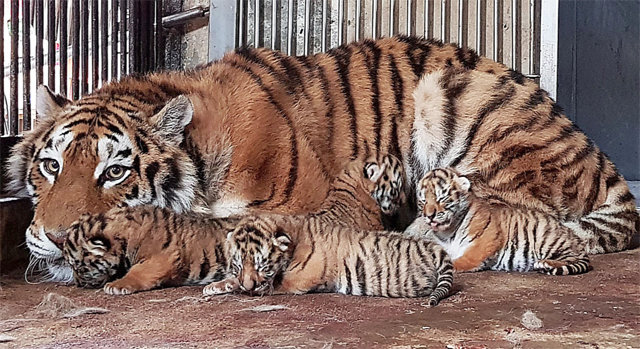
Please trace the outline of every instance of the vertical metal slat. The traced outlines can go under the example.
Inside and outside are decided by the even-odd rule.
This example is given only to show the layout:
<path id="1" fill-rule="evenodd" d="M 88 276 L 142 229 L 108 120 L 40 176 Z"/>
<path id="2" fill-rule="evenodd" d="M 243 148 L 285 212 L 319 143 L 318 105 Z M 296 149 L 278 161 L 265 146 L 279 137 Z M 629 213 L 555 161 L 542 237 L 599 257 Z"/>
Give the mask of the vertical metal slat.
<path id="1" fill-rule="evenodd" d="M 35 14 L 35 20 L 36 40 L 35 44 L 36 52 L 36 85 L 40 85 L 43 84 L 43 74 L 44 56 L 43 47 L 44 25 L 44 15 L 43 10 L 44 4 L 43 0 L 35 0 L 35 6 L 34 10 Z M 29 36 L 26 37 L 29 39 Z"/>
<path id="2" fill-rule="evenodd" d="M 60 47 L 60 67 L 59 71 L 60 75 L 59 77 L 60 85 L 60 93 L 65 96 L 68 96 L 67 91 L 67 78 L 68 74 L 67 63 L 67 50 L 68 46 L 67 39 L 67 12 L 68 6 L 67 0 L 60 0 L 60 23 L 59 27 Z"/>
<path id="3" fill-rule="evenodd" d="M 361 37 L 361 25 L 362 27 L 361 19 L 362 5 L 361 0 L 356 0 L 355 15 L 355 41 L 359 41 Z"/>
<path id="4" fill-rule="evenodd" d="M 10 104 L 9 127 L 9 135 L 18 135 L 18 56 L 18 43 L 19 39 L 18 35 L 19 31 L 19 18 L 18 14 L 19 10 L 19 0 L 11 0 L 11 24 L 10 28 L 11 42 L 11 54 L 10 77 Z"/>
<path id="5" fill-rule="evenodd" d="M 30 1 L 23 1 L 22 12 L 23 17 L 22 26 L 22 58 L 23 92 L 23 103 L 22 107 L 23 115 L 23 130 L 29 130 L 31 120 L 30 113 L 31 109 L 30 86 L 30 73 L 31 69 L 30 62 L 31 57 L 30 52 L 30 25 L 29 21 L 30 15 Z"/>
<path id="6" fill-rule="evenodd" d="M 71 18 L 72 22 L 72 80 L 71 84 L 72 86 L 72 98 L 75 100 L 79 98 L 80 94 L 79 78 L 80 64 L 80 0 L 72 0 L 72 14 Z"/>
<path id="7" fill-rule="evenodd" d="M 271 49 L 274 50 L 276 49 L 277 35 L 277 28 L 279 28 L 278 23 L 279 23 L 277 19 L 277 2 L 276 0 L 272 0 L 271 5 Z"/>
<path id="8" fill-rule="evenodd" d="M 120 57 L 120 78 L 127 74 L 127 15 L 127 0 L 119 0 L 119 12 L 120 10 L 119 24 L 120 28 L 119 29 L 120 51 L 119 55 Z"/>
<path id="9" fill-rule="evenodd" d="M 305 56 L 309 54 L 309 49 L 311 45 L 310 41 L 311 37 L 310 19 L 311 7 L 311 0 L 305 0 L 304 26 L 303 30 L 304 32 L 304 47 L 303 51 Z"/>
<path id="10" fill-rule="evenodd" d="M 293 48 L 295 31 L 293 30 L 294 16 L 294 2 L 293 0 L 289 0 L 288 4 L 287 35 L 287 53 L 288 55 L 292 55 L 294 51 Z"/>
<path id="11" fill-rule="evenodd" d="M 322 5 L 322 27 L 321 47 L 321 51 L 324 52 L 327 50 L 327 44 L 326 46 L 327 38 L 329 33 L 327 32 L 328 26 L 327 27 L 328 7 L 328 0 L 323 0 Z"/>
<path id="12" fill-rule="evenodd" d="M 89 2 L 85 0 L 86 1 L 81 1 L 80 12 L 80 31 L 81 39 L 80 43 L 81 47 L 81 79 L 80 83 L 81 89 L 80 96 L 87 94 L 89 91 L 88 87 L 89 71 Z"/>
<path id="13" fill-rule="evenodd" d="M 134 0 L 130 0 L 128 3 L 128 9 L 129 17 L 125 19 L 127 23 L 129 37 L 128 38 L 128 65 L 129 69 L 128 73 L 130 74 L 138 71 L 139 55 L 140 48 L 139 43 L 139 31 L 136 25 L 136 20 L 138 17 L 138 1 Z"/>
<path id="14" fill-rule="evenodd" d="M 165 56 L 165 44 L 164 33 L 162 24 L 163 10 L 163 0 L 156 0 L 155 5 L 156 16 L 155 31 L 155 69 L 163 69 L 165 64 L 164 58 Z"/>
<path id="15" fill-rule="evenodd" d="M 101 64 L 101 79 L 103 83 L 108 81 L 108 18 L 108 0 L 101 0 L 100 7 L 100 36 L 101 40 L 100 42 Z"/>
<path id="16" fill-rule="evenodd" d="M 3 136 L 5 132 L 5 111 L 6 113 L 4 100 L 5 102 L 4 80 L 0 85 L 0 94 L 3 100 L 0 103 L 0 136 Z M 6 23 L 4 20 L 4 3 L 0 8 L 0 17 L 3 25 L 0 25 L 0 46 L 5 47 L 4 40 L 4 23 Z M 4 51 L 0 56 L 0 67 L 2 67 L 4 77 Z"/>
<path id="17" fill-rule="evenodd" d="M 260 0 L 254 0 L 254 26 L 253 24 L 254 35 L 253 46 L 255 47 L 259 47 L 260 45 L 260 34 L 261 30 L 260 15 Z"/>
<path id="18" fill-rule="evenodd" d="M 344 20 L 345 8 L 345 0 L 339 0 L 338 15 L 338 44 L 339 46 L 343 44 L 344 40 L 344 28 L 345 24 Z"/>
<path id="19" fill-rule="evenodd" d="M 56 13 L 55 0 L 49 0 L 47 8 L 47 23 L 48 31 L 47 29 L 48 48 L 47 53 L 48 57 L 48 76 L 47 83 L 50 88 L 55 89 L 55 75 L 56 59 L 55 55 L 56 39 Z"/>
<path id="20" fill-rule="evenodd" d="M 98 45 L 99 41 L 98 34 L 98 0 L 92 0 L 91 5 L 90 11 L 91 17 L 91 59 L 92 77 L 91 90 L 95 89 L 98 85 L 99 75 L 99 49 Z"/>
<path id="21" fill-rule="evenodd" d="M 118 75 L 118 0 L 111 0 L 111 67 L 111 79 L 117 79 Z"/>

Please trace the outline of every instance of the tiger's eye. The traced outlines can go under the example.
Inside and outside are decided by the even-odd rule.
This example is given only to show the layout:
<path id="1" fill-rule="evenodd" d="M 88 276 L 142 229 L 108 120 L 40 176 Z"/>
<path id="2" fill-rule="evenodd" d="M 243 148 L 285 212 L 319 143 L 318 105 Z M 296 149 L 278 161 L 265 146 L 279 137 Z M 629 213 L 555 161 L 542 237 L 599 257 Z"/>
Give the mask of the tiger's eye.
<path id="1" fill-rule="evenodd" d="M 105 172 L 105 176 L 107 180 L 112 181 L 116 180 L 121 179 L 124 174 L 125 174 L 125 170 L 122 166 L 116 165 L 112 166 L 110 166 Z"/>
<path id="2" fill-rule="evenodd" d="M 56 160 L 52 159 L 45 159 L 43 162 L 43 167 L 46 172 L 51 175 L 55 175 L 58 173 L 59 169 L 59 164 Z"/>

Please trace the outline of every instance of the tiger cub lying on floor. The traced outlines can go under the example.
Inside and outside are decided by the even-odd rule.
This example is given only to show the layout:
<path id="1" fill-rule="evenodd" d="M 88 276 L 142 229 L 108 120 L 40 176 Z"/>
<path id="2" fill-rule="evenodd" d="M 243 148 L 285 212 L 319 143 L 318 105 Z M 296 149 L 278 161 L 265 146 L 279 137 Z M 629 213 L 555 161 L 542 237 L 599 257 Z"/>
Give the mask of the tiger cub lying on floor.
<path id="1" fill-rule="evenodd" d="M 581 240 L 575 234 L 552 218 L 540 212 L 529 210 L 525 211 L 497 202 L 476 198 L 471 189 L 470 181 L 451 169 L 436 169 L 427 173 L 422 179 L 418 193 L 418 199 L 422 217 L 417 219 L 406 231 L 409 235 L 426 236 L 443 246 L 453 261 L 454 268 L 459 271 L 470 271 L 486 269 L 505 271 L 526 271 L 535 270 L 554 275 L 567 275 L 587 272 L 590 268 L 588 258 L 581 247 Z"/>
<path id="2" fill-rule="evenodd" d="M 218 219 L 175 213 L 166 209 L 150 207 L 118 208 L 105 214 L 84 216 L 69 229 L 68 236 L 63 249 L 65 257 L 74 271 L 74 277 L 78 286 L 103 287 L 107 294 L 128 294 L 162 286 L 204 284 L 227 277 L 235 269 L 240 239 L 225 242 L 226 233 L 238 226 L 238 218 Z M 372 197 L 396 204 L 401 197 L 401 182 L 404 175 L 397 159 L 386 156 L 381 162 L 353 162 L 334 182 L 333 186 L 320 211 L 309 216 L 317 233 L 330 230 L 335 232 L 335 226 L 340 226 L 345 235 L 349 235 L 353 225 L 375 230 L 381 228 L 381 214 L 378 204 Z M 408 248 L 410 244 L 421 253 L 436 253 L 443 266 L 440 272 L 443 285 L 439 289 L 442 294 L 437 299 L 445 295 L 451 283 L 451 265 L 441 248 L 432 249 L 425 244 L 409 243 L 413 240 L 397 237 L 389 240 L 398 244 L 385 247 L 394 251 L 388 255 L 389 262 L 393 262 L 393 257 L 400 254 L 399 247 Z M 270 240 L 248 238 L 245 242 L 250 245 L 263 241 L 260 251 L 273 247 Z M 382 295 L 422 295 L 427 293 L 396 291 L 392 290 Z M 422 268 L 425 279 L 434 273 L 424 264 L 413 269 Z M 323 236 L 317 236 L 317 245 L 335 244 L 338 240 L 322 241 Z M 261 265 L 260 273 L 274 277 L 277 270 L 267 270 Z M 396 283 L 401 276 L 384 267 Z M 391 283 L 388 275 L 385 280 L 380 280 L 379 285 Z M 412 284 L 420 284 L 424 281 L 412 279 Z M 254 291 L 247 281 L 245 290 Z M 275 250 L 273 254 L 260 254 L 266 257 L 279 254 Z M 384 268 L 376 264 L 367 268 Z M 284 222 L 290 216 L 280 216 Z M 282 238 L 278 236 L 274 241 L 282 242 Z M 388 212 L 392 212 L 394 208 L 388 207 Z M 291 218 L 292 225 L 298 221 Z M 237 238 L 236 232 L 229 235 Z M 352 260 L 344 260 L 345 265 Z M 406 276 L 416 277 L 415 273 Z M 359 275 L 354 280 L 361 280 Z M 364 267 L 358 263 L 357 268 Z"/>
<path id="3" fill-rule="evenodd" d="M 288 216 L 269 214 L 244 218 L 228 236 L 229 267 L 226 279 L 207 285 L 202 292 L 206 295 L 222 294 L 240 290 L 256 294 L 301 294 L 309 292 L 336 292 L 344 294 L 391 297 L 429 297 L 429 305 L 434 306 L 449 293 L 453 278 L 453 267 L 447 254 L 440 246 L 424 239 L 407 237 L 399 233 L 372 230 L 379 228 L 370 225 L 370 230 L 353 229 L 364 225 L 360 222 L 378 221 L 377 206 L 369 194 L 371 185 L 361 181 L 357 184 L 344 183 L 343 187 L 352 187 L 349 191 L 332 189 L 320 212 L 306 215 Z M 402 189 L 401 182 L 404 178 L 402 167 L 397 159 L 387 157 L 383 167 L 395 169 L 387 180 L 387 173 L 382 174 L 382 180 L 389 182 L 388 188 Z M 402 190 L 388 190 L 385 195 L 372 195 L 377 198 L 392 197 L 390 213 L 403 200 L 397 200 Z M 355 216 L 348 212 L 359 212 Z"/>

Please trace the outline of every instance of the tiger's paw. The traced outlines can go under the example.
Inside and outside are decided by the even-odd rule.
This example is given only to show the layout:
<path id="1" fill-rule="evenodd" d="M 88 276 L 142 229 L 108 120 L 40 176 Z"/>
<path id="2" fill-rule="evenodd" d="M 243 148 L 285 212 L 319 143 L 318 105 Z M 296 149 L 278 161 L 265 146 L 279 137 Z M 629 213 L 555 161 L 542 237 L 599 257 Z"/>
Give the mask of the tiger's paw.
<path id="1" fill-rule="evenodd" d="M 105 285 L 103 290 L 106 294 L 113 295 L 129 295 L 140 290 L 136 287 L 120 280 L 115 280 L 117 281 L 110 282 Z"/>
<path id="2" fill-rule="evenodd" d="M 208 295 L 217 295 L 230 293 L 236 291 L 239 287 L 239 281 L 235 278 L 229 278 L 231 279 L 220 280 L 222 281 L 213 282 L 203 288 L 203 295 L 207 296 Z"/>
<path id="3" fill-rule="evenodd" d="M 404 170 L 401 161 L 393 155 L 386 155 L 376 161 L 366 161 L 364 169 L 364 173 L 367 178 L 376 184 L 371 194 L 378 204 L 384 214 L 389 215 L 394 214 L 405 201 L 404 184 Z"/>

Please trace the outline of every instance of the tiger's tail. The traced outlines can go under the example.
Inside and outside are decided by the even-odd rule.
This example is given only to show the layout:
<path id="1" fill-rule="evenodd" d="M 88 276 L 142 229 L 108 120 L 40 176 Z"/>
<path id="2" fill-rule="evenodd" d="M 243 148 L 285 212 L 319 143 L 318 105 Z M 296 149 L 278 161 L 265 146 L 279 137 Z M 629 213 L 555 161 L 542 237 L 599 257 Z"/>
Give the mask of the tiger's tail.
<path id="1" fill-rule="evenodd" d="M 434 263 L 438 264 L 437 275 L 437 282 L 436 286 L 431 293 L 429 297 L 429 306 L 436 306 L 443 298 L 447 297 L 452 286 L 453 282 L 453 265 L 449 256 L 443 249 L 437 246 L 437 249 L 433 253 L 435 257 Z"/>
<path id="2" fill-rule="evenodd" d="M 606 190 L 606 199 L 592 211 L 576 220 L 562 223 L 583 240 L 585 254 L 595 254 L 617 252 L 630 248 L 632 240 L 640 231 L 640 218 L 636 208 L 635 199 L 624 179 L 615 172 L 607 178 L 601 180 L 600 190 Z"/>

